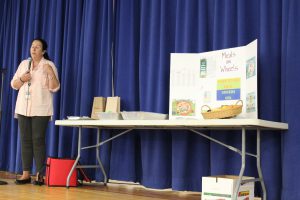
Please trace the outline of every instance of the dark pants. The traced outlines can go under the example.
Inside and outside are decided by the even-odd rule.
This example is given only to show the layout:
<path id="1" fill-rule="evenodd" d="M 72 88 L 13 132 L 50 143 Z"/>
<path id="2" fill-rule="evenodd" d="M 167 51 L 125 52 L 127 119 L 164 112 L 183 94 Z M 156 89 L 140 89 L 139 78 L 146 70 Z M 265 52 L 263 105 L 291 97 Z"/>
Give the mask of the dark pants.
<path id="1" fill-rule="evenodd" d="M 20 130 L 21 140 L 21 155 L 22 159 L 23 171 L 31 171 L 33 157 L 35 160 L 37 172 L 42 173 L 46 156 L 46 151 L 45 138 L 47 127 L 50 117 L 51 116 L 41 116 L 27 117 L 22 115 L 18 115 L 18 122 Z"/>

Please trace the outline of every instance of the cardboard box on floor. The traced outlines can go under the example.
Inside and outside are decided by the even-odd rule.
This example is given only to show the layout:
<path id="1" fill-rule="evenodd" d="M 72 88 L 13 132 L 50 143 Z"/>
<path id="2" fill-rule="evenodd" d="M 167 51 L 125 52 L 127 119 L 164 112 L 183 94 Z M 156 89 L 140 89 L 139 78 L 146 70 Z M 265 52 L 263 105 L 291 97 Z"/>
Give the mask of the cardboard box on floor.
<path id="1" fill-rule="evenodd" d="M 105 112 L 115 113 L 119 113 L 120 111 L 120 97 L 107 97 Z"/>
<path id="2" fill-rule="evenodd" d="M 234 199 L 233 194 L 235 189 L 237 185 L 238 176 L 222 175 L 224 176 L 216 176 L 202 177 L 202 185 L 201 200 L 229 200 Z M 254 200 L 254 182 L 249 182 L 240 186 L 238 194 L 238 200 Z M 248 179 L 253 179 L 253 177 L 243 177 L 243 180 Z"/>
<path id="3" fill-rule="evenodd" d="M 99 119 L 99 114 L 100 112 L 104 112 L 106 104 L 106 98 L 104 97 L 94 97 L 92 110 L 91 117 L 93 119 Z"/>

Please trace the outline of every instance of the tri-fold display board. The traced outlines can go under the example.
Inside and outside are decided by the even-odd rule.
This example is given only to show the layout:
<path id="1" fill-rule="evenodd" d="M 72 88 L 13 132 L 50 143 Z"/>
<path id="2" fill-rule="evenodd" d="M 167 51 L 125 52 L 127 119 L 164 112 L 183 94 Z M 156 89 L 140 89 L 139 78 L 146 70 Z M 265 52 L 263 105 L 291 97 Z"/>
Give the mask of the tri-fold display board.
<path id="1" fill-rule="evenodd" d="M 171 53 L 170 79 L 169 118 L 172 119 L 203 119 L 201 112 L 202 106 L 207 105 L 212 108 L 216 108 L 225 105 L 230 105 L 235 104 L 238 100 L 242 100 L 243 104 L 242 113 L 235 118 L 258 118 L 257 91 L 257 39 L 252 42 L 245 46 L 201 53 Z"/>

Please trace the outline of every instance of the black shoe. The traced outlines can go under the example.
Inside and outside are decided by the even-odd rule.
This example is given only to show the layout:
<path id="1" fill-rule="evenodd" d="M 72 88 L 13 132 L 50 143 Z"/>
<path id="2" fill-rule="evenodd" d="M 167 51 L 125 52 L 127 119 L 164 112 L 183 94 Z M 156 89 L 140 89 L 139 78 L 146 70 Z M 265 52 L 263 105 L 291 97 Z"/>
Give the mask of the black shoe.
<path id="1" fill-rule="evenodd" d="M 37 185 L 41 186 L 44 185 L 44 180 L 42 178 L 42 181 L 38 180 L 33 181 L 33 185 Z"/>
<path id="2" fill-rule="evenodd" d="M 31 177 L 27 178 L 29 179 L 24 179 L 20 180 L 22 179 L 17 179 L 15 180 L 15 184 L 20 185 L 31 183 Z"/>
<path id="3" fill-rule="evenodd" d="M 38 175 L 38 180 L 34 180 L 33 183 L 33 185 L 37 185 L 41 186 L 44 185 L 44 180 L 42 175 Z"/>

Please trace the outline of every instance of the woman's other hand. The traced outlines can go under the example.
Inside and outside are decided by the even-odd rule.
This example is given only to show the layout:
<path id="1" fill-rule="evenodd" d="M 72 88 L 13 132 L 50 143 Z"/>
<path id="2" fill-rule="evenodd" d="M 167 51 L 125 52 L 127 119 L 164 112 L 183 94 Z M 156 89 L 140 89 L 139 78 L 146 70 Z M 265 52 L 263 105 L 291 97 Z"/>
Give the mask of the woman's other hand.
<path id="1" fill-rule="evenodd" d="M 43 69 L 44 67 L 44 72 L 47 73 L 49 80 L 49 89 L 53 91 L 57 91 L 59 88 L 59 82 L 56 77 L 52 68 L 49 64 L 44 64 Z"/>
<path id="2" fill-rule="evenodd" d="M 48 64 L 44 64 L 44 66 L 43 67 L 45 72 L 50 76 L 54 76 L 54 73 L 52 67 Z"/>

